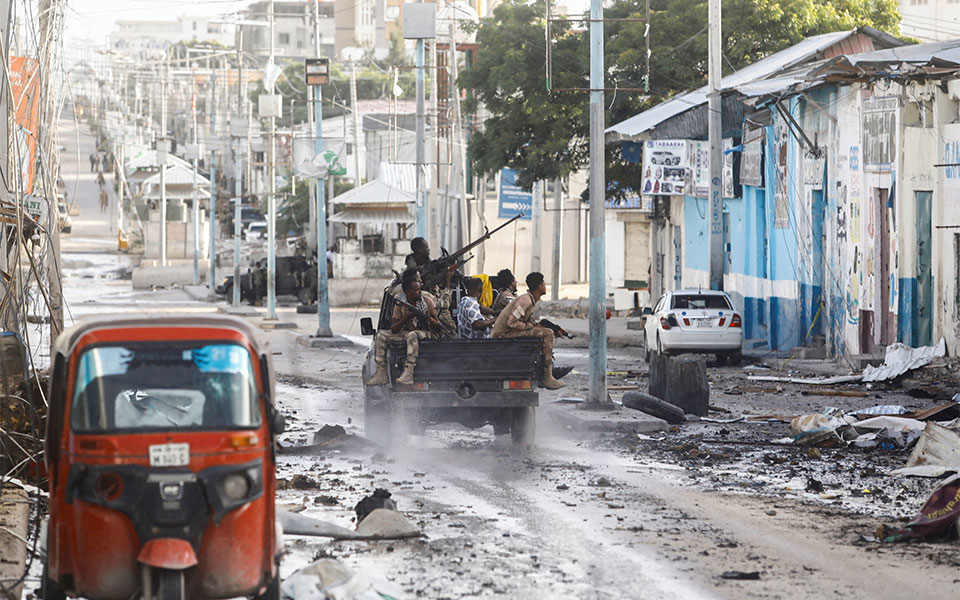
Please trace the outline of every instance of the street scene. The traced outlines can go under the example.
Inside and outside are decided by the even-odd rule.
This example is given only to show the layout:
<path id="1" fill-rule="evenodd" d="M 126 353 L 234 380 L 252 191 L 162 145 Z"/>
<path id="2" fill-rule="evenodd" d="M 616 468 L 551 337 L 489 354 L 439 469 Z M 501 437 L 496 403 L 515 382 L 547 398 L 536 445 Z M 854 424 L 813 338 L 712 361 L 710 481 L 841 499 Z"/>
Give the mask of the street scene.
<path id="1" fill-rule="evenodd" d="M 373 2 L 296 0 L 12 2 L 2 14 L 7 153 L 0 176 L 0 598 L 354 600 L 566 597 L 570 599 L 911 598 L 944 596 L 960 585 L 960 233 L 954 204 L 960 185 L 960 6 L 946 0 L 796 3 L 737 0 Z"/>

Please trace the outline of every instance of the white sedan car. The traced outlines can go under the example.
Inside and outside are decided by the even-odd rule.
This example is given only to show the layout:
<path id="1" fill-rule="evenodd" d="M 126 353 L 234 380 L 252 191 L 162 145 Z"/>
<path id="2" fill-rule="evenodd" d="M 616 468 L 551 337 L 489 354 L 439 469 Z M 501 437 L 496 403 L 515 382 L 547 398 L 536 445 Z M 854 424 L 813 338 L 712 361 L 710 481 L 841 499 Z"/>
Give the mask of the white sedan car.
<path id="1" fill-rule="evenodd" d="M 661 297 L 653 309 L 647 308 L 643 311 L 646 317 L 641 343 L 644 359 L 648 362 L 652 352 L 665 354 L 696 353 L 716 354 L 718 361 L 738 365 L 742 357 L 743 332 L 741 315 L 734 309 L 729 296 L 723 291 L 684 289 L 667 292 Z"/>

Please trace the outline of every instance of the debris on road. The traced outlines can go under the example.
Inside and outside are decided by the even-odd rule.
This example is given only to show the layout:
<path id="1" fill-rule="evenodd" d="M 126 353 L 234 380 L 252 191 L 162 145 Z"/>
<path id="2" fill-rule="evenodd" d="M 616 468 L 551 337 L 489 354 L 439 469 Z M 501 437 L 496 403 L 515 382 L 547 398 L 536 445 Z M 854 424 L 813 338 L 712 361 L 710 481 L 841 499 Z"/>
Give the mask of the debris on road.
<path id="1" fill-rule="evenodd" d="M 623 406 L 663 419 L 671 424 L 677 424 L 683 422 L 685 417 L 684 411 L 679 407 L 654 396 L 640 392 L 636 392 L 630 391 L 623 394 L 622 401 Z"/>
<path id="2" fill-rule="evenodd" d="M 375 449 L 380 448 L 377 444 L 359 435 L 347 433 L 341 425 L 325 425 L 315 432 L 311 444 L 307 445 L 280 445 L 278 453 L 282 455 L 312 455 L 333 450 L 352 451 Z"/>
<path id="3" fill-rule="evenodd" d="M 405 597 L 401 589 L 390 583 L 355 572 L 347 565 L 334 559 L 323 558 L 295 572 L 281 584 L 281 599 L 286 600 L 377 600 L 392 599 L 399 600 Z"/>
<path id="4" fill-rule="evenodd" d="M 946 352 L 945 340 L 941 338 L 937 345 L 913 348 L 901 343 L 895 343 L 887 347 L 883 364 L 879 367 L 867 366 L 863 371 L 862 382 L 872 382 L 893 380 L 909 371 L 928 365 L 936 358 L 945 356 Z"/>
<path id="5" fill-rule="evenodd" d="M 919 512 L 905 527 L 891 532 L 885 531 L 881 541 L 888 543 L 895 542 L 924 540 L 928 541 L 952 539 L 957 539 L 957 523 L 960 516 L 960 475 L 954 475 L 944 481 L 930 496 Z"/>
<path id="6" fill-rule="evenodd" d="M 908 460 L 904 468 L 892 471 L 891 475 L 907 475 L 927 477 L 938 477 L 947 473 L 960 471 L 960 433 L 954 423 L 954 428 L 945 427 L 933 422 L 927 422 L 922 434 Z"/>
<path id="7" fill-rule="evenodd" d="M 419 537 L 423 534 L 401 513 L 395 510 L 383 508 L 377 508 L 368 514 L 359 524 L 356 531 L 365 539 L 402 539 Z"/>
<path id="8" fill-rule="evenodd" d="M 377 509 L 384 509 L 393 511 L 397 511 L 397 507 L 396 503 L 391 497 L 391 492 L 383 488 L 378 488 L 369 496 L 365 497 L 359 501 L 355 507 L 358 525 L 371 513 Z"/>
<path id="9" fill-rule="evenodd" d="M 732 570 L 723 572 L 720 576 L 721 579 L 739 580 L 760 580 L 760 571 L 754 571 L 748 572 L 742 571 Z"/>

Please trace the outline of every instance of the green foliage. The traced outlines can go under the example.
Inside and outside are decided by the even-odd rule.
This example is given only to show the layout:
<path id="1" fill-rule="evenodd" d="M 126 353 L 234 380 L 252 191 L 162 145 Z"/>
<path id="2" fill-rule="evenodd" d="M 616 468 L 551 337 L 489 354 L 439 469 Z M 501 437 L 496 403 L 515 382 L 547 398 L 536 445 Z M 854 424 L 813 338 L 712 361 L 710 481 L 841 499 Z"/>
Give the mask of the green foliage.
<path id="1" fill-rule="evenodd" d="M 588 96 L 584 93 L 546 93 L 543 1 L 505 0 L 480 26 L 476 36 L 480 47 L 477 64 L 461 74 L 459 84 L 476 95 L 466 108 L 473 111 L 479 101 L 492 114 L 483 131 L 473 135 L 468 152 L 478 172 L 491 173 L 505 166 L 517 170 L 520 184 L 528 188 L 535 180 L 561 177 L 583 166 L 588 158 Z M 898 32 L 900 19 L 897 0 L 722 0 L 724 73 L 738 69 L 813 35 L 868 25 L 887 32 Z M 707 73 L 707 0 L 651 0 L 649 96 L 638 92 L 605 93 L 606 124 L 618 123 L 678 92 L 705 85 Z M 609 22 L 604 25 L 606 88 L 643 88 L 645 81 L 645 22 Z M 588 87 L 589 68 L 586 35 L 555 24 L 553 28 L 553 88 Z M 638 169 L 620 160 L 618 146 L 607 147 L 607 181 L 617 183 L 613 196 L 639 181 Z M 615 0 L 605 11 L 605 18 L 644 18 L 645 0 Z"/>
<path id="2" fill-rule="evenodd" d="M 283 96 L 283 125 L 290 123 L 290 106 L 293 105 L 293 121 L 298 124 L 307 122 L 308 100 L 307 87 L 304 81 L 304 67 L 302 62 L 288 62 L 283 68 L 283 72 L 275 85 L 275 91 Z M 384 61 L 383 65 L 368 60 L 362 65 L 357 65 L 357 94 L 360 100 L 392 98 L 393 74 L 390 70 L 391 65 Z M 328 118 L 338 116 L 348 111 L 350 99 L 350 74 L 348 69 L 339 63 L 332 63 L 330 69 L 330 84 L 322 87 L 323 101 L 323 117 Z M 415 93 L 415 74 L 412 69 L 399 69 L 398 84 L 403 90 L 402 98 L 411 98 Z M 249 94 L 250 100 L 256 104 L 258 96 L 265 93 L 265 85 L 259 80 Z"/>

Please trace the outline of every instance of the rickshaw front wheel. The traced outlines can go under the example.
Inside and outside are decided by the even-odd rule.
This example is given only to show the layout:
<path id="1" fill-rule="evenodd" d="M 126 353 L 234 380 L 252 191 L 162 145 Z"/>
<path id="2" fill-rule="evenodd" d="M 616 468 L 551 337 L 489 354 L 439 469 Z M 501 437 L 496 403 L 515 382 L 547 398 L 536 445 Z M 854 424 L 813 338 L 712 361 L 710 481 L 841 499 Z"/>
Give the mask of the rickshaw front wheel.
<path id="1" fill-rule="evenodd" d="M 274 578 L 269 581 L 263 594 L 256 596 L 255 600 L 280 600 L 280 578 L 278 573 Z"/>
<path id="2" fill-rule="evenodd" d="M 42 581 L 42 587 L 40 591 L 40 597 L 46 600 L 66 600 L 66 594 L 63 588 L 55 581 L 49 578 L 47 565 L 44 562 Z"/>
<path id="3" fill-rule="evenodd" d="M 186 600 L 183 571 L 164 569 L 160 569 L 157 574 L 158 578 L 158 600 Z"/>

